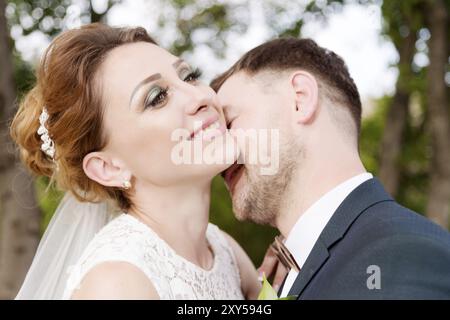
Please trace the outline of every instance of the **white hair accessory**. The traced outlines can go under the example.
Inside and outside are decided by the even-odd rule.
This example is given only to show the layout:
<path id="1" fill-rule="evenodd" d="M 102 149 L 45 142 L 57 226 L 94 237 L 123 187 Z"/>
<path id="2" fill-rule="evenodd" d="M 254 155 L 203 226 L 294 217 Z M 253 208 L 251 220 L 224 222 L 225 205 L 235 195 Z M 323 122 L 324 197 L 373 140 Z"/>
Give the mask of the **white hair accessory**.
<path id="1" fill-rule="evenodd" d="M 41 150 L 53 160 L 54 160 L 55 150 L 54 141 L 50 138 L 48 130 L 46 127 L 46 121 L 48 120 L 49 116 L 45 106 L 43 109 L 39 117 L 40 127 L 39 127 L 37 132 L 43 142 L 41 145 Z"/>
<path id="2" fill-rule="evenodd" d="M 124 182 L 123 180 L 123 188 L 127 190 L 131 188 L 131 182 L 129 180 L 125 180 Z"/>

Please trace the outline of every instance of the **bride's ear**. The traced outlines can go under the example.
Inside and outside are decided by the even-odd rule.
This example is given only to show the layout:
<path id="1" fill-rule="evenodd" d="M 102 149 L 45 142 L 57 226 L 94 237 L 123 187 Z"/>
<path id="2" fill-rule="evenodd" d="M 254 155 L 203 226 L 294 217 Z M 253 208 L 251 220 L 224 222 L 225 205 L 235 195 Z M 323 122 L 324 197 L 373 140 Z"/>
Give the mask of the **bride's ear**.
<path id="1" fill-rule="evenodd" d="M 291 85 L 295 95 L 294 118 L 295 122 L 299 124 L 304 124 L 309 123 L 313 120 L 318 108 L 319 96 L 319 92 L 318 84 L 314 76 L 309 73 L 305 71 L 297 71 L 291 75 Z"/>
<path id="2" fill-rule="evenodd" d="M 104 153 L 102 152 L 91 152 L 84 157 L 83 162 L 83 169 L 87 176 L 91 179 L 97 182 L 102 185 L 112 187 L 122 187 L 124 182 L 125 181 L 129 181 L 131 178 L 131 174 L 121 162 L 113 159 Z"/>

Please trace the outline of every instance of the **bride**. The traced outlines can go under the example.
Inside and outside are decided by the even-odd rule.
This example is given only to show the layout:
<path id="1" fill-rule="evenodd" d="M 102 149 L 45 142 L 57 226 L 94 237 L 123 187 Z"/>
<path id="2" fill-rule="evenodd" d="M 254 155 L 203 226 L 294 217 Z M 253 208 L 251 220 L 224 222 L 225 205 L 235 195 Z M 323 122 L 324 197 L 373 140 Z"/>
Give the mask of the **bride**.
<path id="1" fill-rule="evenodd" d="M 255 268 L 241 247 L 228 235 L 209 222 L 210 188 L 212 178 L 231 164 L 175 164 L 171 156 L 176 142 L 170 138 L 174 130 L 182 128 L 190 134 L 181 143 L 191 144 L 200 139 L 207 148 L 214 137 L 227 135 L 224 114 L 212 89 L 199 81 L 199 71 L 157 45 L 142 28 L 114 28 L 99 24 L 91 24 L 75 30 L 69 30 L 56 37 L 47 50 L 37 72 L 37 83 L 22 102 L 11 126 L 12 137 L 19 147 L 22 159 L 33 173 L 49 177 L 66 193 L 45 233 L 17 299 L 254 299 L 261 288 Z M 194 124 L 200 122 L 205 124 L 198 129 Z"/>

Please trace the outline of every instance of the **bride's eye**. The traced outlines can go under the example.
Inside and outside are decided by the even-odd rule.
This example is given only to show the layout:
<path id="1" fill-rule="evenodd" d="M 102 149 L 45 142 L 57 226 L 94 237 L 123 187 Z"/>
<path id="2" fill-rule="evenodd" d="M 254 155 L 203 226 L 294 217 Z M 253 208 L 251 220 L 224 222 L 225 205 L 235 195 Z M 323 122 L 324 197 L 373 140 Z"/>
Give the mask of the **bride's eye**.
<path id="1" fill-rule="evenodd" d="M 201 76 L 202 75 L 202 71 L 198 68 L 197 68 L 194 70 L 187 69 L 181 73 L 181 77 L 183 81 L 190 82 L 194 82 L 198 80 Z"/>
<path id="2" fill-rule="evenodd" d="M 168 88 L 162 88 L 158 86 L 152 88 L 148 94 L 144 101 L 144 109 L 151 108 L 159 107 L 159 106 L 163 105 L 167 98 L 168 92 Z"/>

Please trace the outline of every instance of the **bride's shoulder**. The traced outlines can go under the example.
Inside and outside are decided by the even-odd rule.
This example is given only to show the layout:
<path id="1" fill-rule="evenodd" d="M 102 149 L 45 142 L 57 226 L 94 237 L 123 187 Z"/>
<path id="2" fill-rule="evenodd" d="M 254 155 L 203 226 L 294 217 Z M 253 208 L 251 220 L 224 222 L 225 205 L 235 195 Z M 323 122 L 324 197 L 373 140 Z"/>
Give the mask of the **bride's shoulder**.
<path id="1" fill-rule="evenodd" d="M 153 239 L 140 224 L 133 220 L 133 218 L 125 214 L 121 214 L 113 219 L 99 231 L 91 241 L 76 264 L 70 270 L 70 276 L 68 281 L 65 295 L 74 299 L 136 299 L 140 298 L 153 299 L 158 298 L 155 288 L 150 279 L 152 275 L 145 258 L 149 253 Z"/>
<path id="2" fill-rule="evenodd" d="M 95 236 L 88 247 L 106 247 L 111 247 L 117 249 L 126 249 L 133 244 L 138 244 L 142 247 L 142 242 L 147 242 L 151 243 L 154 238 L 149 236 L 148 231 L 134 218 L 126 214 L 120 214 L 103 227 Z"/>
<path id="3" fill-rule="evenodd" d="M 105 261 L 93 267 L 83 278 L 77 289 L 72 292 L 71 299 L 80 299 L 84 300 L 89 299 L 159 299 L 158 292 L 146 274 L 139 268 L 135 265 L 124 261 Z"/>
<path id="4" fill-rule="evenodd" d="M 90 242 L 84 251 L 78 262 L 78 266 L 88 268 L 103 261 L 112 261 L 123 260 L 135 262 L 142 264 L 145 262 L 144 257 L 154 246 L 156 239 L 149 234 L 145 228 L 144 228 L 131 217 L 126 214 L 121 214 L 113 219 L 98 232 Z"/>

